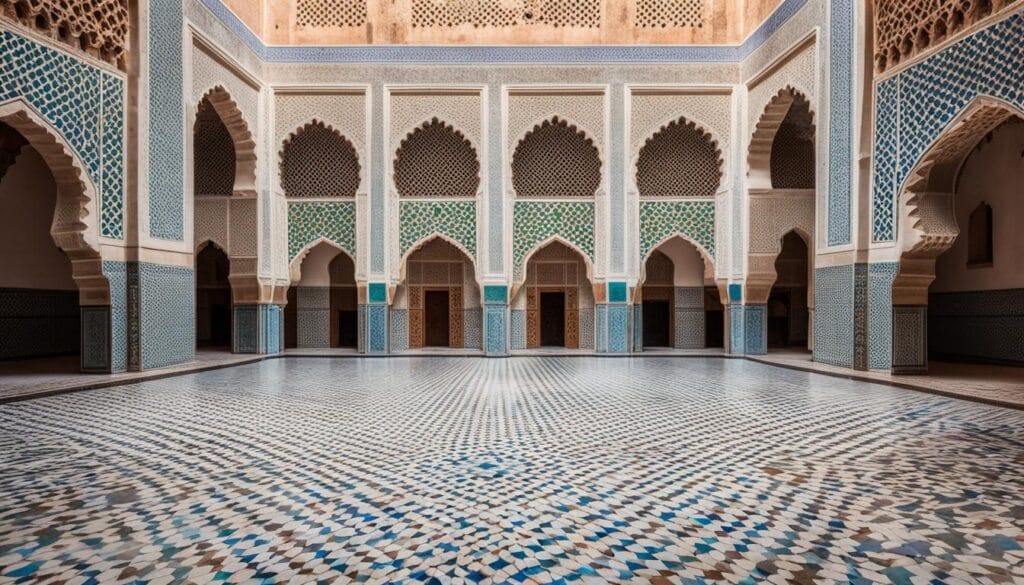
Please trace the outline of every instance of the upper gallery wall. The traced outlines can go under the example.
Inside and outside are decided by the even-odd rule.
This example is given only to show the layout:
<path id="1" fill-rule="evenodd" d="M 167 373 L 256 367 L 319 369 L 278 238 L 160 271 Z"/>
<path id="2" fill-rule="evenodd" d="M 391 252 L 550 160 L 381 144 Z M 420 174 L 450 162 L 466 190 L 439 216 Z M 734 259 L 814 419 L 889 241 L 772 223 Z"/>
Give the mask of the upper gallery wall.
<path id="1" fill-rule="evenodd" d="M 673 44 L 739 44 L 780 5 L 781 0 L 258 0 L 224 0 L 225 4 L 267 45 L 358 45 L 362 44 L 465 45 L 490 45 Z"/>

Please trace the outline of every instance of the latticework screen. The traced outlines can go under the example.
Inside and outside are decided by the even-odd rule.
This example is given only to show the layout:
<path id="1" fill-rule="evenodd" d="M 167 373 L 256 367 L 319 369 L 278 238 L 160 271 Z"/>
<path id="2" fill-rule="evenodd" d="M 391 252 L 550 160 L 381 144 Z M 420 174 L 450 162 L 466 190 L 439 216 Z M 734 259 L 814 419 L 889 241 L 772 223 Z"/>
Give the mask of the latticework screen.
<path id="1" fill-rule="evenodd" d="M 649 139 L 641 149 L 637 164 L 637 186 L 642 197 L 678 197 L 682 196 L 703 197 L 713 197 L 720 186 L 722 173 L 722 163 L 719 150 L 709 134 L 704 132 L 694 124 L 681 119 L 670 123 Z"/>
<path id="2" fill-rule="evenodd" d="M 194 194 L 198 196 L 209 195 L 232 195 L 236 173 L 236 156 L 234 142 L 227 128 L 207 97 L 200 102 L 194 129 Z"/>
<path id="3" fill-rule="evenodd" d="M 815 189 L 816 169 L 814 129 L 808 102 L 798 97 L 793 103 L 787 115 L 777 132 L 773 143 L 771 157 L 771 175 L 772 189 Z"/>
<path id="4" fill-rule="evenodd" d="M 451 27 L 470 25 L 477 27 L 507 27 L 528 24 L 544 24 L 559 27 L 596 28 L 601 27 L 601 0 L 412 0 L 412 23 L 415 28 Z"/>
<path id="5" fill-rule="evenodd" d="M 647 28 L 698 28 L 704 25 L 704 0 L 637 0 L 635 21 L 636 27 Z"/>
<path id="6" fill-rule="evenodd" d="M 367 0 L 297 0 L 296 7 L 296 24 L 301 27 L 314 27 L 335 28 L 356 27 L 365 25 L 367 20 Z"/>
<path id="7" fill-rule="evenodd" d="M 352 144 L 338 132 L 322 123 L 314 121 L 292 135 L 285 144 L 281 154 L 281 181 L 286 197 L 303 198 L 322 198 L 355 197 L 360 183 L 360 167 L 357 154 Z"/>
<path id="8" fill-rule="evenodd" d="M 601 164 L 598 150 L 593 141 L 575 127 L 556 117 L 537 126 L 520 141 L 513 156 L 512 165 L 512 181 L 518 197 L 590 197 L 595 195 L 601 183 Z"/>
<path id="9" fill-rule="evenodd" d="M 402 142 L 396 153 L 394 164 L 394 175 L 395 187 L 401 197 L 475 197 L 480 183 L 479 173 L 480 166 L 475 149 L 464 135 L 435 118 L 412 131 Z"/>

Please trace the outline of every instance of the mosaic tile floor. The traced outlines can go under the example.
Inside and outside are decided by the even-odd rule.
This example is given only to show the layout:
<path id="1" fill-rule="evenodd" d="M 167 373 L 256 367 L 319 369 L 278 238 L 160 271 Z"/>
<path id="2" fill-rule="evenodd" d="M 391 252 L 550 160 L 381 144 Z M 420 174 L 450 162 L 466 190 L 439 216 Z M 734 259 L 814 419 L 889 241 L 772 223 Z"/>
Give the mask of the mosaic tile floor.
<path id="1" fill-rule="evenodd" d="M 737 360 L 660 358 L 604 359 L 538 357 L 509 360 L 400 358 L 387 360 L 282 359 L 111 388 L 0 405 L 0 582 L 264 582 L 595 583 L 814 582 L 1001 583 L 1024 582 L 1024 412 Z"/>

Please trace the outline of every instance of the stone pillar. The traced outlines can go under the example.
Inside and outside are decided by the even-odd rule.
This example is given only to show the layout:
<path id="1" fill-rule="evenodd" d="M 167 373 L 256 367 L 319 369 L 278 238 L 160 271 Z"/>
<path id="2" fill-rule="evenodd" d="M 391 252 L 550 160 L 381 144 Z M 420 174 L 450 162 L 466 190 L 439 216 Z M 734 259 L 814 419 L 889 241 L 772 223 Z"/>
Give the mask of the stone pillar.
<path id="1" fill-rule="evenodd" d="M 484 332 L 484 352 L 489 357 L 502 357 L 509 355 L 509 345 L 508 322 L 509 318 L 508 287 L 504 285 L 484 285 L 484 296 L 483 324 Z"/>
<path id="2" fill-rule="evenodd" d="M 928 316 L 927 305 L 914 305 L 912 306 L 894 306 L 892 320 L 893 341 L 892 358 L 892 373 L 899 375 L 912 375 L 927 374 L 928 368 L 927 335 Z"/>
<path id="3" fill-rule="evenodd" d="M 240 354 L 256 354 L 263 355 L 280 353 L 283 349 L 283 310 L 281 306 L 274 304 L 238 304 L 233 307 L 233 352 Z"/>
<path id="4" fill-rule="evenodd" d="M 628 303 L 628 283 L 620 281 L 607 282 L 606 289 L 605 302 L 598 301 L 596 313 L 596 349 L 598 353 L 624 354 L 629 352 L 630 344 L 630 307 Z"/>
<path id="5" fill-rule="evenodd" d="M 641 298 L 634 298 L 632 321 L 632 333 L 633 337 L 632 344 L 632 351 L 637 352 L 643 352 L 643 306 Z"/>
<path id="6" fill-rule="evenodd" d="M 370 282 L 367 286 L 365 296 L 365 304 L 360 303 L 360 334 L 364 339 L 363 345 L 364 353 L 369 354 L 385 355 L 389 353 L 389 334 L 388 325 L 389 317 L 388 313 L 389 309 L 387 289 L 387 284 L 380 282 L 376 283 Z"/>
<path id="7" fill-rule="evenodd" d="M 744 327 L 744 317 L 742 301 L 742 284 L 733 283 L 728 285 L 728 303 L 726 307 L 726 314 L 728 321 L 729 338 L 728 341 L 728 351 L 732 354 L 743 354 L 745 350 Z"/>
<path id="8" fill-rule="evenodd" d="M 296 290 L 297 347 L 305 349 L 310 348 L 329 348 L 331 340 L 330 322 L 330 287 L 321 287 L 299 286 Z"/>

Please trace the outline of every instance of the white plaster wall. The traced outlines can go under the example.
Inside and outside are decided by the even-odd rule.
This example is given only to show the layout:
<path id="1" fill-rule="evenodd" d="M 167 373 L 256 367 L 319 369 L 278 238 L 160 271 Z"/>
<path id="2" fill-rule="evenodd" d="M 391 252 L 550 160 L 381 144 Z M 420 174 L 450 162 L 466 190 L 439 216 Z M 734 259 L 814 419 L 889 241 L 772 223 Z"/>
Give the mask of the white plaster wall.
<path id="1" fill-rule="evenodd" d="M 35 149 L 26 146 L 17 160 L 0 181 L 0 220 L 3 226 L 0 230 L 0 287 L 27 288 L 54 290 L 76 290 L 69 259 L 54 243 L 50 233 L 56 202 L 57 187 L 47 165 Z"/>
<path id="2" fill-rule="evenodd" d="M 993 135 L 991 142 L 984 143 L 968 157 L 962 170 L 956 195 L 956 220 L 960 229 L 960 235 L 951 249 L 938 259 L 936 267 L 937 277 L 931 288 L 931 292 L 956 292 L 1024 288 L 1024 227 L 1020 224 L 1024 216 L 1024 140 L 1024 123 L 1012 123 L 1000 127 Z M 992 266 L 971 268 L 967 267 L 969 215 L 983 200 L 993 208 L 994 261 Z"/>
<path id="3" fill-rule="evenodd" d="M 657 249 L 671 258 L 674 265 L 674 284 L 678 287 L 699 287 L 704 286 L 705 276 L 705 267 L 703 257 L 693 245 L 679 238 L 673 238 Z"/>
<path id="4" fill-rule="evenodd" d="M 320 243 L 312 248 L 308 255 L 304 258 L 301 269 L 301 278 L 298 286 L 311 287 L 326 287 L 330 286 L 329 264 L 340 252 L 337 248 L 325 243 Z"/>

